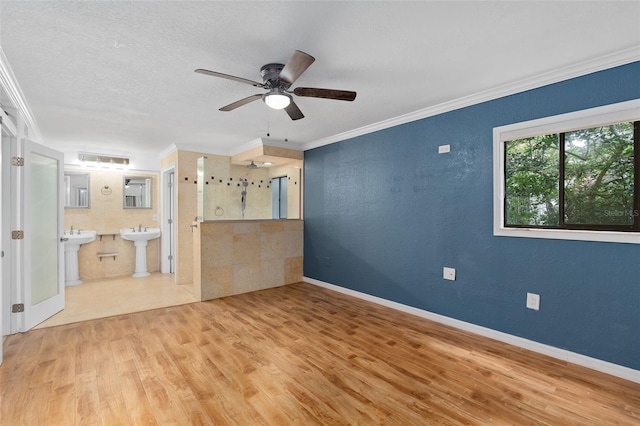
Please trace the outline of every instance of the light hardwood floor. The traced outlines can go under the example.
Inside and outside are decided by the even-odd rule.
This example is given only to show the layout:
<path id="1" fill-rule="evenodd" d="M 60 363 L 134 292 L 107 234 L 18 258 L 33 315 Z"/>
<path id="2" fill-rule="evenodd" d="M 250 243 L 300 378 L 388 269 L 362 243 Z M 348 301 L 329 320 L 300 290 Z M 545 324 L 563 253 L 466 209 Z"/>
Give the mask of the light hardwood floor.
<path id="1" fill-rule="evenodd" d="M 42 328 L 135 312 L 195 302 L 191 286 L 175 285 L 173 274 L 162 274 L 157 272 L 143 278 L 121 277 L 87 281 L 79 286 L 70 286 L 65 288 L 65 309 L 59 313 L 39 324 L 34 328 Z"/>
<path id="2" fill-rule="evenodd" d="M 640 385 L 454 329 L 427 320 L 304 283 L 203 302 L 37 330 L 6 338 L 4 366 L 0 367 L 0 423 L 10 425 L 139 424 L 330 425 L 640 425 Z"/>

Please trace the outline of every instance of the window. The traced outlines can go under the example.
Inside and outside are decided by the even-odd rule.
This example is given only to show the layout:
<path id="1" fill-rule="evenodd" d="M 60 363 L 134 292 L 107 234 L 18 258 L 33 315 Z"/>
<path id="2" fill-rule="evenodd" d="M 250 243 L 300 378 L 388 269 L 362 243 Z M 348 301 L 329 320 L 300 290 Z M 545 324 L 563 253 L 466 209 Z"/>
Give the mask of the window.
<path id="1" fill-rule="evenodd" d="M 494 129 L 494 235 L 528 237 L 630 242 L 640 243 L 640 99 L 628 102 L 501 127 Z"/>
<path id="2" fill-rule="evenodd" d="M 274 219 L 287 218 L 287 175 L 282 177 L 273 178 L 271 179 L 272 195 L 272 218 Z"/>

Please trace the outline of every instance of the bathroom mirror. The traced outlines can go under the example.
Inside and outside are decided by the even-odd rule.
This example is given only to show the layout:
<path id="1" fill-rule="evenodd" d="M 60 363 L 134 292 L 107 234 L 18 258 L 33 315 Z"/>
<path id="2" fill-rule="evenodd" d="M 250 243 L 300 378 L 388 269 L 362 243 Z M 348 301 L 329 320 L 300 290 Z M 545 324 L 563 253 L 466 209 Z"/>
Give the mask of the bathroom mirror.
<path id="1" fill-rule="evenodd" d="M 64 179 L 65 203 L 65 208 L 82 208 L 86 209 L 90 208 L 90 175 L 86 173 L 82 173 L 64 172 Z"/>
<path id="2" fill-rule="evenodd" d="M 123 208 L 128 209 L 148 209 L 152 208 L 152 201 L 151 197 L 152 191 L 152 180 L 150 177 L 138 176 L 123 176 Z"/>

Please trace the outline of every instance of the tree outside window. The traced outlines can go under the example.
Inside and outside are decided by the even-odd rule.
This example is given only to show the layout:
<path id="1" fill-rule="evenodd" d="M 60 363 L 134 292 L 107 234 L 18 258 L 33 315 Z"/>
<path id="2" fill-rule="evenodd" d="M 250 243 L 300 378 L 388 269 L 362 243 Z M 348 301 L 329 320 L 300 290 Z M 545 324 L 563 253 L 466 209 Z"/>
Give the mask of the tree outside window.
<path id="1" fill-rule="evenodd" d="M 640 230 L 638 215 L 640 211 L 639 196 L 635 194 L 637 177 L 640 177 L 638 156 L 634 142 L 637 138 L 639 121 L 617 123 L 582 129 L 506 141 L 504 145 L 505 181 L 504 224 L 508 227 L 524 227 L 607 230 Z"/>

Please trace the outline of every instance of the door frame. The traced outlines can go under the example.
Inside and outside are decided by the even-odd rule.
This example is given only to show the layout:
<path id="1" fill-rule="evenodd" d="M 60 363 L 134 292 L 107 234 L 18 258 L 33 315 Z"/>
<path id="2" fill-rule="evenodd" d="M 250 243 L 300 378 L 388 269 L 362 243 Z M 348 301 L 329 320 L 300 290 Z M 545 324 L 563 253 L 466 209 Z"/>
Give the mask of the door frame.
<path id="1" fill-rule="evenodd" d="M 177 201 L 177 188 L 175 174 L 175 163 L 172 163 L 161 170 L 161 181 L 162 189 L 161 193 L 162 199 L 161 253 L 161 273 L 174 273 L 174 282 L 175 280 L 176 258 L 176 223 Z M 171 182 L 172 186 L 168 186 Z M 171 223 L 168 222 L 171 218 Z"/>
<path id="2" fill-rule="evenodd" d="M 0 309 L 1 335 L 7 335 L 11 334 L 13 326 L 12 322 L 17 319 L 12 319 L 11 310 L 13 295 L 16 289 L 15 282 L 15 253 L 14 243 L 11 239 L 11 230 L 17 219 L 14 204 L 16 200 L 14 176 L 15 171 L 11 164 L 11 157 L 17 155 L 17 127 L 4 112 L 0 111 L 2 115 L 2 132 L 7 134 L 8 140 L 2 141 L 7 143 L 2 143 L 2 159 L 0 164 L 2 180 L 1 200 L 2 216 L 0 227 L 1 249 L 4 253 L 2 260 L 3 265 L 1 275 L 0 301 L 1 299 Z"/>
<path id="3" fill-rule="evenodd" d="M 2 336 L 10 334 L 11 326 L 11 281 L 12 259 L 11 241 L 9 237 L 11 233 L 11 199 L 12 195 L 11 164 L 11 156 L 17 139 L 17 128 L 4 111 L 0 110 L 0 174 L 1 178 L 0 187 L 0 308 L 0 364 L 2 364 L 3 356 Z"/>

